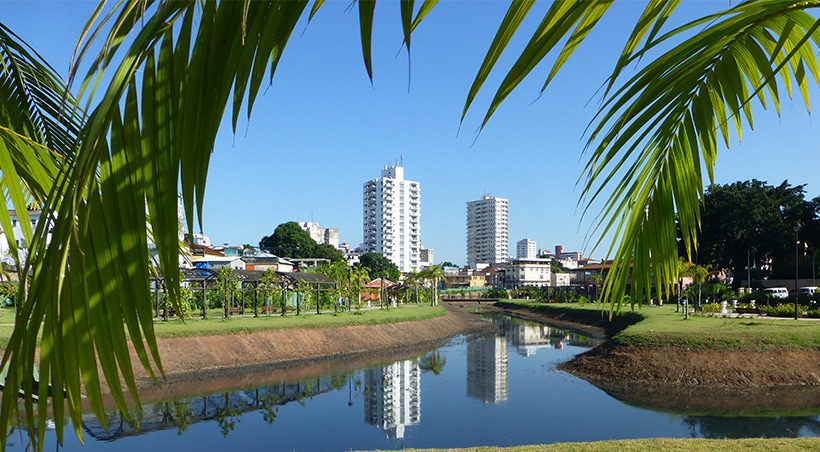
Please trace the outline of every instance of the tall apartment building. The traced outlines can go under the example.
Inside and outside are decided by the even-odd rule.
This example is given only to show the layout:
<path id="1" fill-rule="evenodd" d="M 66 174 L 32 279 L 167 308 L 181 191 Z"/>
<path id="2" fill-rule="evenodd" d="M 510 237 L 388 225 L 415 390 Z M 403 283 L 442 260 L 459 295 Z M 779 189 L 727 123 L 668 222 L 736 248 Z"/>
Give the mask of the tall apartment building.
<path id="1" fill-rule="evenodd" d="M 367 253 L 380 253 L 396 265 L 400 271 L 405 272 L 419 269 L 420 255 L 420 182 L 404 180 L 404 168 L 398 165 L 386 166 L 382 169 L 381 177 L 364 183 L 363 190 L 363 219 L 364 233 L 363 250 Z"/>
<path id="2" fill-rule="evenodd" d="M 509 256 L 508 225 L 508 200 L 488 195 L 484 195 L 481 200 L 467 202 L 467 263 L 472 266 L 478 263 L 487 263 L 491 264 L 506 262 Z"/>
<path id="3" fill-rule="evenodd" d="M 521 259 L 533 259 L 537 257 L 537 245 L 535 241 L 526 238 L 516 242 L 516 258 Z"/>

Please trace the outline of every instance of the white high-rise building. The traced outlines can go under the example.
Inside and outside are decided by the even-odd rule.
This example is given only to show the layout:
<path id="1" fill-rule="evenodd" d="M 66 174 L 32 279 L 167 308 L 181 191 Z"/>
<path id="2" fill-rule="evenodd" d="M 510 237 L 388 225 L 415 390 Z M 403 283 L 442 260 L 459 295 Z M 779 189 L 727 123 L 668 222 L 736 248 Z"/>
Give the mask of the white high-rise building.
<path id="1" fill-rule="evenodd" d="M 478 263 L 485 263 L 492 264 L 506 262 L 509 256 L 508 223 L 508 200 L 488 195 L 484 195 L 481 200 L 467 202 L 467 263 L 472 266 Z"/>
<path id="2" fill-rule="evenodd" d="M 363 250 L 367 253 L 380 253 L 396 265 L 401 272 L 408 272 L 419 269 L 420 255 L 420 184 L 414 181 L 404 180 L 404 166 L 386 166 L 382 169 L 381 177 L 364 183 L 363 192 L 363 217 L 364 235 Z"/>
<path id="3" fill-rule="evenodd" d="M 516 257 L 519 259 L 533 259 L 537 257 L 537 245 L 535 241 L 526 238 L 516 242 Z"/>

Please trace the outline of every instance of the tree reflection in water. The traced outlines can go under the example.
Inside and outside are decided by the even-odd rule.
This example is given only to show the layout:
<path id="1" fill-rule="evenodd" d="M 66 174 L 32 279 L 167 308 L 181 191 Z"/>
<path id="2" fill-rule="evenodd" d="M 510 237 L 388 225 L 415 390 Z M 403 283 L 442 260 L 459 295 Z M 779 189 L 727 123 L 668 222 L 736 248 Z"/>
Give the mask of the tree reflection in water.
<path id="1" fill-rule="evenodd" d="M 813 433 L 813 436 L 820 436 L 820 416 L 804 417 L 779 417 L 775 418 L 763 417 L 759 418 L 741 417 L 694 416 L 685 416 L 683 422 L 691 427 L 692 437 L 701 436 L 708 439 L 734 439 L 754 437 L 769 438 L 797 438 L 803 428 Z"/>

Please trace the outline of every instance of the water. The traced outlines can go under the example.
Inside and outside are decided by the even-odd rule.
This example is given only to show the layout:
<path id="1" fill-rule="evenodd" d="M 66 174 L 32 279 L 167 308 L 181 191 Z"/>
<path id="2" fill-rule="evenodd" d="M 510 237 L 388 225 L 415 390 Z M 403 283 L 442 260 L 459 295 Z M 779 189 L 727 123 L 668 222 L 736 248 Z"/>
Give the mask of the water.
<path id="1" fill-rule="evenodd" d="M 255 388 L 145 405 L 138 429 L 124 421 L 118 413 L 109 413 L 107 433 L 93 416 L 85 416 L 83 427 L 86 446 L 81 446 L 70 430 L 66 430 L 64 451 L 144 451 L 153 448 L 163 450 L 294 450 L 317 451 L 494 446 L 657 437 L 704 437 L 711 438 L 820 436 L 820 411 L 804 416 L 782 417 L 719 417 L 661 413 L 624 404 L 587 382 L 556 369 L 556 365 L 597 344 L 595 339 L 528 321 L 500 316 L 492 318 L 500 330 L 495 336 L 456 336 L 445 346 L 414 359 L 378 367 Z M 24 432 L 14 430 L 7 439 L 8 450 L 23 450 L 27 443 Z M 45 450 L 56 450 L 55 433 L 49 430 Z"/>

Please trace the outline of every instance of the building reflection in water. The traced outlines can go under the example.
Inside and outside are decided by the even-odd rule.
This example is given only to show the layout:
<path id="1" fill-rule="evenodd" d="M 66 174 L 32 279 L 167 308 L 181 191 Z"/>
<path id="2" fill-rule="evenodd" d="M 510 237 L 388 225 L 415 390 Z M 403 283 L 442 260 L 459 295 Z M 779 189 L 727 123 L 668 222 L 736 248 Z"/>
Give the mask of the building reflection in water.
<path id="1" fill-rule="evenodd" d="M 495 403 L 506 400 L 508 395 L 508 349 L 506 337 L 498 335 L 469 338 L 467 345 L 467 396 L 473 398 L 482 400 L 486 403 Z"/>
<path id="2" fill-rule="evenodd" d="M 365 413 L 365 421 L 369 424 L 381 428 L 389 438 L 403 439 L 406 426 L 420 424 L 420 390 L 421 386 L 420 377 L 421 373 L 418 362 L 407 360 L 378 368 L 366 369 L 364 378 L 366 390 L 364 407 Z"/>
<path id="3" fill-rule="evenodd" d="M 572 336 L 565 331 L 544 325 L 526 322 L 510 323 L 510 336 L 512 344 L 516 346 L 516 350 L 519 355 L 527 357 L 533 355 L 540 349 L 546 349 L 554 347 L 556 349 L 563 349 L 565 344 Z"/>
<path id="4" fill-rule="evenodd" d="M 348 388 L 347 404 L 352 406 L 353 392 L 359 393 L 364 382 L 364 414 L 366 424 L 381 428 L 388 438 L 404 439 L 406 427 L 420 424 L 421 367 L 418 360 L 405 360 L 384 366 L 362 370 L 359 378 L 353 373 L 329 375 L 299 381 L 277 383 L 257 388 L 204 395 L 183 400 L 177 400 L 146 405 L 143 410 L 130 413 L 135 422 L 131 424 L 116 410 L 106 414 L 107 431 L 92 413 L 83 416 L 83 428 L 90 437 L 104 442 L 167 429 L 177 429 L 180 434 L 194 424 L 205 421 L 215 421 L 226 437 L 243 413 L 260 410 L 266 423 L 273 424 L 280 407 L 292 402 L 303 403 L 317 395 Z M 508 399 L 508 376 L 509 346 L 514 347 L 517 353 L 526 357 L 534 355 L 539 350 L 549 348 L 562 349 L 564 344 L 591 348 L 598 340 L 520 319 L 505 317 L 492 318 L 497 327 L 497 334 L 466 337 L 466 363 L 467 397 L 494 404 Z M 439 359 L 439 373 L 447 360 Z"/>

